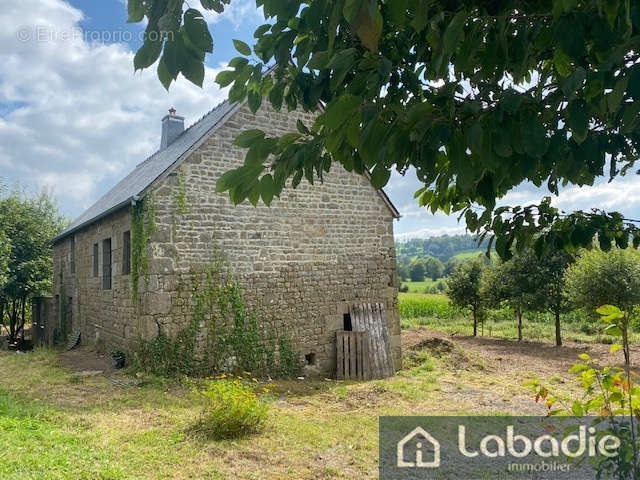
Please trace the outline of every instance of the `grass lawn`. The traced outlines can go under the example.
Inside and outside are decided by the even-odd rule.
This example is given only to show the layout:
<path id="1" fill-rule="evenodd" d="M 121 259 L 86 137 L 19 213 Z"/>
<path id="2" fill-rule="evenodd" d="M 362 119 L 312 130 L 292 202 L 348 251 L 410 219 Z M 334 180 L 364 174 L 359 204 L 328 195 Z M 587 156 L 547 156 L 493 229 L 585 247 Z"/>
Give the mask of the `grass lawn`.
<path id="1" fill-rule="evenodd" d="M 546 379 L 565 371 L 577 352 L 569 351 L 558 366 L 550 367 L 545 357 L 540 365 L 528 354 L 521 363 L 508 359 L 516 350 L 498 348 L 474 350 L 475 346 L 455 343 L 463 339 L 441 340 L 424 331 L 407 331 L 404 335 L 404 368 L 394 378 L 356 383 L 329 380 L 311 381 L 279 381 L 271 384 L 271 392 L 261 397 L 271 405 L 264 433 L 236 440 L 210 441 L 195 433 L 192 428 L 201 413 L 201 402 L 189 392 L 199 383 L 192 380 L 171 381 L 142 376 L 142 386 L 124 386 L 137 379 L 124 372 L 110 376 L 81 377 L 60 366 L 60 352 L 41 350 L 25 354 L 0 352 L 0 476 L 2 480 L 36 480 L 197 479 L 261 479 L 296 480 L 377 478 L 378 417 L 382 415 L 405 415 L 545 413 L 522 384 L 536 372 Z M 500 365 L 504 358 L 509 369 Z M 517 372 L 510 367 L 520 365 Z"/>

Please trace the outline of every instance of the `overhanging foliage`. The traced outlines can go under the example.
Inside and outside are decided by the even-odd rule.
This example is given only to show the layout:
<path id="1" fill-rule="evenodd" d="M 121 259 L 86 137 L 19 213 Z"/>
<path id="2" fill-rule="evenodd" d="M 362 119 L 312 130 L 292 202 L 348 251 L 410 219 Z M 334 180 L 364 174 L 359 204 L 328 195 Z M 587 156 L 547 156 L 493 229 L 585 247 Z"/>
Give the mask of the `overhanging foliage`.
<path id="1" fill-rule="evenodd" d="M 534 240 L 538 255 L 550 248 L 588 246 L 596 234 L 602 249 L 640 243 L 640 230 L 620 214 L 597 211 L 564 214 L 551 206 L 548 198 L 536 206 L 495 208 L 497 200 L 524 181 L 546 187 L 555 195 L 566 184 L 591 185 L 600 177 L 615 178 L 631 170 L 637 157 L 640 138 L 640 4 L 629 0 L 463 1 L 384 0 L 256 0 L 268 21 L 256 30 L 253 50 L 243 42 L 233 41 L 239 54 L 217 78 L 219 86 L 230 86 L 229 98 L 233 103 L 246 100 L 254 112 L 266 97 L 273 107 L 317 111 L 320 102 L 326 106 L 311 126 L 298 121 L 298 131 L 271 139 L 258 129 L 242 133 L 235 144 L 248 149 L 244 165 L 222 176 L 217 190 L 228 191 L 232 200 L 270 203 L 290 178 L 294 188 L 304 177 L 311 183 L 321 179 L 335 161 L 356 172 L 370 171 L 374 187 L 385 186 L 393 169 L 404 175 L 411 166 L 425 186 L 416 193 L 417 202 L 433 211 L 458 212 L 472 232 L 495 234 L 495 248 L 503 258 L 511 256 L 511 247 L 523 248 Z M 147 40 L 136 56 L 136 68 L 147 68 L 159 58 L 158 74 L 166 88 L 179 73 L 200 86 L 204 55 L 213 48 L 210 35 L 201 15 L 192 9 L 182 13 L 183 0 L 129 0 L 130 21 L 149 20 L 147 31 L 160 33 L 160 41 Z M 203 8 L 222 12 L 227 1 L 202 1 Z M 265 65 L 275 64 L 272 74 L 264 75 Z"/>

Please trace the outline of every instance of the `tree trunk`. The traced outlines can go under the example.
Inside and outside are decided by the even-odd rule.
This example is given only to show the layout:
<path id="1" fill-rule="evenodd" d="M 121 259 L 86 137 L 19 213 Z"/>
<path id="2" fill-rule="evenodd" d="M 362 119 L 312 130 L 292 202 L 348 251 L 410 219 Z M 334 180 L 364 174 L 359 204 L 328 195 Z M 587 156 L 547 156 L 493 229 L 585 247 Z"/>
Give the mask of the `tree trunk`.
<path id="1" fill-rule="evenodd" d="M 26 299 L 27 299 L 26 295 L 22 297 L 21 325 L 21 339 L 24 345 L 25 335 L 25 315 Z"/>
<path id="2" fill-rule="evenodd" d="M 473 336 L 476 337 L 477 335 L 477 313 L 475 309 L 471 312 L 473 312 Z"/>
<path id="3" fill-rule="evenodd" d="M 561 311 L 557 310 L 554 312 L 555 316 L 555 330 L 556 342 L 556 346 L 562 346 L 561 328 L 560 321 L 560 312 Z"/>
<path id="4" fill-rule="evenodd" d="M 522 341 L 523 337 L 523 332 L 522 334 L 523 329 L 522 318 L 522 312 L 520 311 L 517 312 L 518 322 L 518 341 Z"/>

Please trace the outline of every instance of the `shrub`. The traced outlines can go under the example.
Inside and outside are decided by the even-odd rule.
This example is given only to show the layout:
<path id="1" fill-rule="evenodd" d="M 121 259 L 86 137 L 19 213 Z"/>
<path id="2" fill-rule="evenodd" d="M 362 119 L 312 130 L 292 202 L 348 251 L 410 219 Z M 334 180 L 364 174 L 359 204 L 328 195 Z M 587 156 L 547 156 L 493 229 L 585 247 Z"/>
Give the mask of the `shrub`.
<path id="1" fill-rule="evenodd" d="M 237 438 L 261 431 L 267 418 L 268 410 L 267 404 L 257 396 L 250 384 L 240 379 L 218 379 L 207 382 L 202 390 L 196 394 L 204 400 L 205 406 L 196 429 L 212 439 L 224 439 Z"/>
<path id="2" fill-rule="evenodd" d="M 566 275 L 567 294 L 573 305 L 584 308 L 591 314 L 598 306 L 610 303 L 629 311 L 636 305 L 640 304 L 640 256 L 637 251 L 616 249 L 608 252 L 604 252 L 600 250 L 584 251 L 576 262 L 568 268 Z"/>
<path id="3" fill-rule="evenodd" d="M 399 291 L 403 293 L 407 293 L 409 290 L 409 286 L 406 284 L 402 284 L 399 289 Z"/>

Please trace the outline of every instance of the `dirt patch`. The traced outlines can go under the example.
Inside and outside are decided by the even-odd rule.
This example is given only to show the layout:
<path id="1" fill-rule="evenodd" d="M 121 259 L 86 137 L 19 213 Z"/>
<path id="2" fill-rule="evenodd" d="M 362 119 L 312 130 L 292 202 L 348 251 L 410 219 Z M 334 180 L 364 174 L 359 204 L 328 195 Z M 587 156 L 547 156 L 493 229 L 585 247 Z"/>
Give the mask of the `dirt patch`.
<path id="1" fill-rule="evenodd" d="M 72 350 L 63 352 L 59 356 L 60 365 L 69 369 L 74 373 L 88 371 L 101 371 L 107 374 L 114 372 L 111 362 L 110 356 L 98 353 L 86 347 L 79 347 Z"/>
<path id="2" fill-rule="evenodd" d="M 623 356 L 621 352 L 610 354 L 610 345 L 569 343 L 559 348 L 550 343 L 510 340 L 498 338 L 453 335 L 438 331 L 423 329 L 403 332 L 403 345 L 406 365 L 410 365 L 413 357 L 426 349 L 432 354 L 445 353 L 439 356 L 445 360 L 443 376 L 440 380 L 442 402 L 478 412 L 511 412 L 517 414 L 543 415 L 547 413 L 546 406 L 536 403 L 532 392 L 523 384 L 527 381 L 537 378 L 555 390 L 577 396 L 581 392 L 574 380 L 575 375 L 568 373 L 570 367 L 579 362 L 578 355 L 582 353 L 590 354 L 596 364 L 622 366 Z M 633 346 L 632 359 L 634 366 L 640 364 L 640 346 Z"/>

